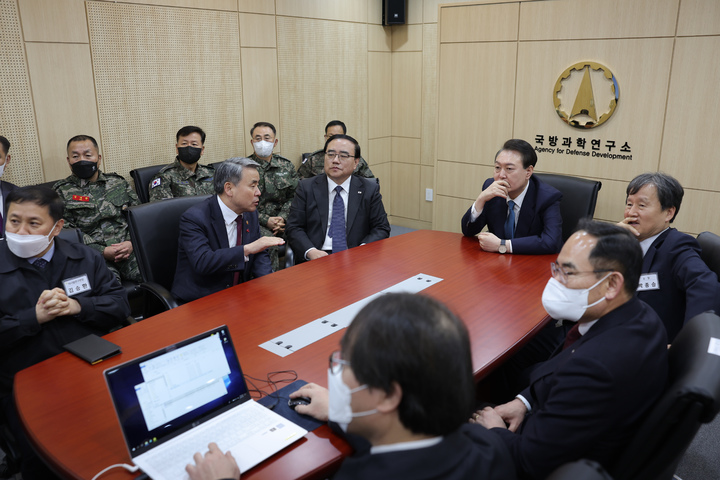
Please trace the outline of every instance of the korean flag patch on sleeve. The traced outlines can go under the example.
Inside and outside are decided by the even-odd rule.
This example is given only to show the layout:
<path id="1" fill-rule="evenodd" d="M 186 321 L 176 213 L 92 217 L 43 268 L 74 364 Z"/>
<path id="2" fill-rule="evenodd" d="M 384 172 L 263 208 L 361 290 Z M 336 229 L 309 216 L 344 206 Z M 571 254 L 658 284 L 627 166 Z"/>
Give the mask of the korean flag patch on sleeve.
<path id="1" fill-rule="evenodd" d="M 157 178 L 153 180 L 151 184 L 151 188 L 156 188 L 154 187 L 160 186 L 161 182 L 161 178 Z"/>

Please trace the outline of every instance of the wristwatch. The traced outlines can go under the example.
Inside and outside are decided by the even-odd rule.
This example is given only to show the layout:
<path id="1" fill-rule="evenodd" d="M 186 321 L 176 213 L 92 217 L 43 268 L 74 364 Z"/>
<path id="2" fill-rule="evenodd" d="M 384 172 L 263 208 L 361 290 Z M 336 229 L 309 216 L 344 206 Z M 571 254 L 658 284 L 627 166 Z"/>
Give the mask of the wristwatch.
<path id="1" fill-rule="evenodd" d="M 504 239 L 502 239 L 499 247 L 498 250 L 499 253 L 504 254 L 507 252 L 506 240 Z"/>

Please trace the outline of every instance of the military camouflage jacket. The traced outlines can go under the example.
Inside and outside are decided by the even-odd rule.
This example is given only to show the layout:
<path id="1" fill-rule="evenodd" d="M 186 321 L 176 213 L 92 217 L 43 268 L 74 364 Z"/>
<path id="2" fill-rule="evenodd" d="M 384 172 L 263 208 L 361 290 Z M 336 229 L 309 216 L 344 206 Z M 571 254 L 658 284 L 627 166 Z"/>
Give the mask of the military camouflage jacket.
<path id="1" fill-rule="evenodd" d="M 273 154 L 269 162 L 260 159 L 253 153 L 249 158 L 259 163 L 259 188 L 261 192 L 260 202 L 258 206 L 259 224 L 265 228 L 270 217 L 279 216 L 287 221 L 291 205 L 299 179 L 294 166 L 290 161 L 280 156 Z"/>
<path id="2" fill-rule="evenodd" d="M 137 195 L 123 177 L 114 173 L 99 173 L 97 180 L 81 187 L 81 179 L 74 174 L 55 183 L 54 187 L 65 203 L 64 219 L 66 228 L 78 228 L 83 232 L 85 244 L 101 252 L 107 246 L 125 241 L 130 239 L 127 222 L 122 212 L 125 207 L 139 204 Z"/>
<path id="3" fill-rule="evenodd" d="M 297 172 L 301 179 L 313 177 L 324 172 L 324 151 L 322 149 L 312 153 L 302 165 L 298 168 Z M 352 174 L 367 178 L 374 178 L 374 176 L 365 160 L 361 156 L 358 165 Z"/>
<path id="4" fill-rule="evenodd" d="M 149 184 L 148 187 L 150 201 L 154 201 L 169 198 L 200 195 L 214 194 L 213 182 L 214 174 L 214 168 L 210 166 L 206 166 L 198 164 L 194 173 L 184 167 L 176 158 L 175 162 L 162 168 Z"/>

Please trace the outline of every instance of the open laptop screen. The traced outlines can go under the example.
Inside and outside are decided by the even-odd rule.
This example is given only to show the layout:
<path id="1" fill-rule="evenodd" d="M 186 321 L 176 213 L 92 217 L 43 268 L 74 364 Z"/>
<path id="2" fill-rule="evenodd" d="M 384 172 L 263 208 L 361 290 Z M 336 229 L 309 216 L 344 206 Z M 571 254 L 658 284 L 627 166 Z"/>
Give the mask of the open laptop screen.
<path id="1" fill-rule="evenodd" d="M 249 396 L 236 353 L 226 325 L 212 330 L 105 371 L 105 377 L 131 456 L 134 457 L 170 439 L 231 407 L 248 400 Z"/>

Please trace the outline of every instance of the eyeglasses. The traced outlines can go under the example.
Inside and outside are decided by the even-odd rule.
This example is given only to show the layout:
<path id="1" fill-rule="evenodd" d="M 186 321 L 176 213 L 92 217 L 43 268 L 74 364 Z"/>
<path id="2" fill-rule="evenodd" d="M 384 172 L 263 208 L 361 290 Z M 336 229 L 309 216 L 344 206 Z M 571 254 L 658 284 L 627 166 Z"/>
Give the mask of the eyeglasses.
<path id="1" fill-rule="evenodd" d="M 615 270 L 607 269 L 601 269 L 589 271 L 579 272 L 568 272 L 556 262 L 551 262 L 550 266 L 551 268 L 551 275 L 559 280 L 563 284 L 567 284 L 568 278 L 570 276 L 595 273 L 611 272 Z"/>
<path id="2" fill-rule="evenodd" d="M 346 160 L 350 158 L 354 158 L 354 156 L 346 153 L 344 152 L 336 152 L 332 150 L 331 151 L 327 151 L 325 154 L 327 158 L 332 160 L 333 159 L 337 156 L 339 156 L 342 160 Z"/>
<path id="3" fill-rule="evenodd" d="M 346 361 L 341 358 L 341 354 L 340 350 L 336 350 L 331 353 L 329 359 L 329 367 L 331 372 L 335 374 L 339 373 L 343 369 L 343 365 L 350 365 L 350 362 Z"/>

